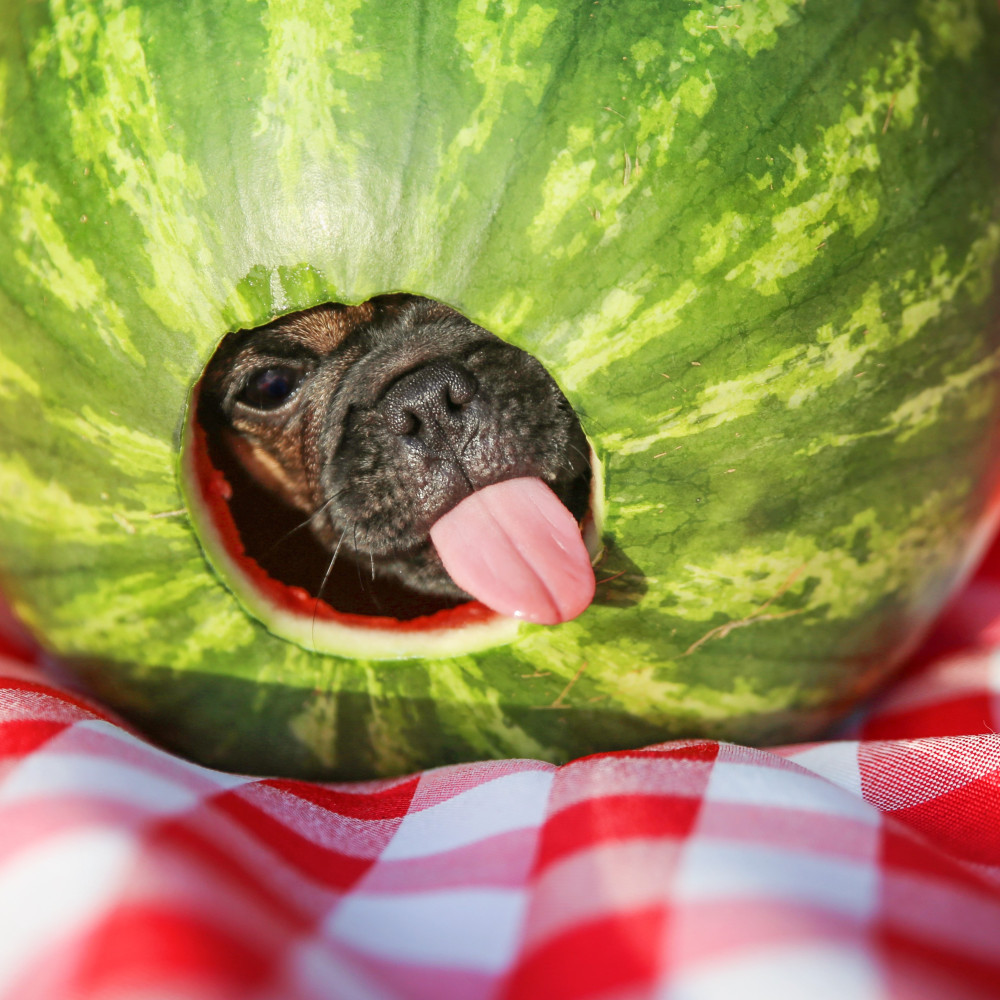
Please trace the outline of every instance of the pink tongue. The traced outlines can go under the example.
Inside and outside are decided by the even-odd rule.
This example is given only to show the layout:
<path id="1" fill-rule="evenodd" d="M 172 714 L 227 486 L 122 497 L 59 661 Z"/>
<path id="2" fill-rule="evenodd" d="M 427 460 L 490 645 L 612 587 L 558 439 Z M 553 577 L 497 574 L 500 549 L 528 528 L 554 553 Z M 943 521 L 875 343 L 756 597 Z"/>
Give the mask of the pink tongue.
<path id="1" fill-rule="evenodd" d="M 536 478 L 518 478 L 491 485 L 471 494 L 437 521 L 429 534 L 452 580 L 488 607 L 503 614 L 542 624 L 555 624 L 576 617 L 591 603 L 595 589 L 595 580 L 588 553 L 574 517 L 545 483 Z"/>

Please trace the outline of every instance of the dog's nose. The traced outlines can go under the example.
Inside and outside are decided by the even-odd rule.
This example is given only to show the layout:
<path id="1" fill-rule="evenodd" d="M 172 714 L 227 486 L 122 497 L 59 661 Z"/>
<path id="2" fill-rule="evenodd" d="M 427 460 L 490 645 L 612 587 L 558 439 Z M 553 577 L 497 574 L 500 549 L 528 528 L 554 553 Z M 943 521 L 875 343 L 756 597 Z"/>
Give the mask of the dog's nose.
<path id="1" fill-rule="evenodd" d="M 429 444 L 435 443 L 439 436 L 459 427 L 464 421 L 464 408 L 476 396 L 477 384 L 474 376 L 462 366 L 447 360 L 438 360 L 424 365 L 406 374 L 393 384 L 383 397 L 379 407 L 390 430 L 395 434 L 418 438 Z"/>

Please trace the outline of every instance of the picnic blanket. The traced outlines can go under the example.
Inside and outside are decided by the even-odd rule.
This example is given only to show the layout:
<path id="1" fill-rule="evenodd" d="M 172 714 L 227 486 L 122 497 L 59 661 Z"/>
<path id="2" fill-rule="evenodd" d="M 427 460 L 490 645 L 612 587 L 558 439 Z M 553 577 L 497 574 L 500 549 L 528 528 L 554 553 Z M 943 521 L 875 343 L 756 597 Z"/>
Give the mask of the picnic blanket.
<path id="1" fill-rule="evenodd" d="M 227 774 L 196 766 L 152 746 L 101 707 L 55 685 L 35 663 L 31 645 L 9 638 L 0 657 L 0 1000 L 672 1000 L 825 1000 L 962 1000 L 1000 995 L 1000 552 L 995 548 L 898 682 L 829 741 L 764 750 L 697 739 L 589 757 L 558 767 L 530 759 L 470 763 L 375 783 L 330 785 Z"/>

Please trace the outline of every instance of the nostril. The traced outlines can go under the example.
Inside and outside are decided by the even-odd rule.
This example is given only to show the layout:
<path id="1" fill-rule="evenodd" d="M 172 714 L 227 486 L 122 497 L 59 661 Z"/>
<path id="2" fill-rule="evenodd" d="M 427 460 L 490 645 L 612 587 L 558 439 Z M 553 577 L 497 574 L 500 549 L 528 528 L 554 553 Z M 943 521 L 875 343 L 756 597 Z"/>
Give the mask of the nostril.
<path id="1" fill-rule="evenodd" d="M 404 409 L 398 409 L 387 413 L 387 422 L 390 430 L 395 434 L 402 436 L 418 436 L 422 422 L 412 412 Z"/>
<path id="2" fill-rule="evenodd" d="M 451 409 L 458 410 L 471 402 L 475 395 L 475 385 L 471 377 L 451 381 L 447 387 L 447 401 Z"/>
<path id="3" fill-rule="evenodd" d="M 478 385 L 473 375 L 463 367 L 451 361 L 437 361 L 422 366 L 403 375 L 385 393 L 380 404 L 387 426 L 391 432 L 399 436 L 420 437 L 426 433 L 427 428 L 462 419 L 462 412 L 476 396 Z"/>

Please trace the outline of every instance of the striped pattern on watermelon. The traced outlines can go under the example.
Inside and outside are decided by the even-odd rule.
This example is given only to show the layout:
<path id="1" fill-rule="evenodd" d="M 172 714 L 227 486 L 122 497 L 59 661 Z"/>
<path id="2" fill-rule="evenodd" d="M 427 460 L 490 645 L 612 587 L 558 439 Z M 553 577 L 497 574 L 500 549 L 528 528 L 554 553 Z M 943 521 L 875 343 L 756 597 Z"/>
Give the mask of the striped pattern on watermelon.
<path id="1" fill-rule="evenodd" d="M 992 516 L 991 447 L 997 407 L 996 273 L 1000 246 L 1000 17 L 992 0 L 761 1 L 729 6 L 673 0 L 388 2 L 301 0 L 0 0 L 0 582 L 25 620 L 102 696 L 181 750 L 218 765 L 273 772 L 357 777 L 488 755 L 526 755 L 550 759 L 699 733 L 755 741 L 805 737 L 882 679 L 962 574 Z M 436 297 L 543 360 L 568 394 L 606 466 L 607 546 L 595 603 L 580 619 L 552 628 L 524 626 L 513 640 L 467 655 L 387 661 L 328 656 L 270 635 L 207 567 L 178 486 L 179 448 L 189 390 L 223 333 L 327 300 L 355 302 L 395 289 Z"/>

